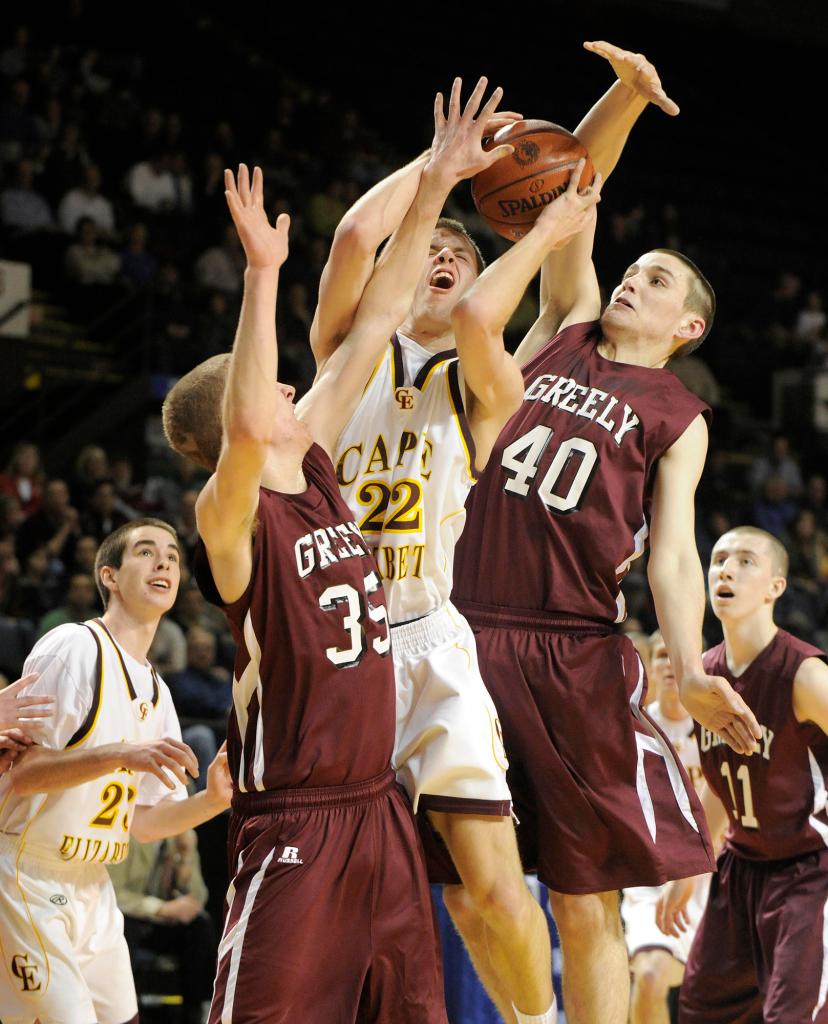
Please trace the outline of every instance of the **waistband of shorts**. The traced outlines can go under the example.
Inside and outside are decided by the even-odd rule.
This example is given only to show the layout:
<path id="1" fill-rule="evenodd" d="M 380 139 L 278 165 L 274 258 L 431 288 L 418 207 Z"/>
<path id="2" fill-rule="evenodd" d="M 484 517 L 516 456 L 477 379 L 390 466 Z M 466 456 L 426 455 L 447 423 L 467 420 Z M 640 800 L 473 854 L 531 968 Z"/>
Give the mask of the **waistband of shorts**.
<path id="1" fill-rule="evenodd" d="M 21 847 L 20 836 L 0 832 L 0 857 L 5 856 L 12 858 L 30 875 L 47 878 L 57 874 L 70 876 L 80 882 L 97 878 L 103 870 L 106 874 L 105 865 L 97 862 L 92 863 L 82 862 L 78 863 L 61 860 L 56 854 L 50 855 L 48 851 L 25 844 Z"/>
<path id="2" fill-rule="evenodd" d="M 457 602 L 458 608 L 471 625 L 479 627 L 503 628 L 565 634 L 590 635 L 598 636 L 611 634 L 613 630 L 611 625 L 600 620 L 571 615 L 566 613 L 541 610 L 524 610 L 492 605 L 487 605 L 464 600 Z"/>
<path id="3" fill-rule="evenodd" d="M 252 792 L 234 792 L 231 805 L 235 812 L 247 815 L 292 810 L 314 809 L 357 805 L 372 802 L 382 797 L 392 789 L 396 780 L 394 771 L 390 768 L 376 777 L 360 782 L 342 786 L 320 787 L 303 787 L 294 789 L 271 790 Z"/>
<path id="4" fill-rule="evenodd" d="M 393 649 L 398 652 L 414 653 L 419 650 L 430 649 L 445 642 L 457 633 L 462 624 L 459 614 L 449 603 L 428 614 L 406 622 L 391 625 L 391 633 Z"/>

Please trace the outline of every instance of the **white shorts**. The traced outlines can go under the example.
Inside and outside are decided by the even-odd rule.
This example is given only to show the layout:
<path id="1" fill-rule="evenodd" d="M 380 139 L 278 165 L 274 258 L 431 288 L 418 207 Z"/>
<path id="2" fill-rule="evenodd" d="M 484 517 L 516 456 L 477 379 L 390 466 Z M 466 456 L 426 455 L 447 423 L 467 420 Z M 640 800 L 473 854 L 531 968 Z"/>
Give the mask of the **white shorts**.
<path id="1" fill-rule="evenodd" d="M 416 811 L 420 804 L 431 810 L 509 816 L 511 809 L 511 797 L 506 781 L 507 762 L 495 708 L 480 675 L 474 636 L 464 617 L 449 604 L 423 618 L 392 627 L 391 633 L 396 682 L 397 729 L 393 762 L 400 782 L 406 789 Z"/>
<path id="2" fill-rule="evenodd" d="M 624 889 L 622 895 L 621 914 L 625 929 L 625 936 L 630 959 L 638 952 L 653 949 L 664 949 L 682 963 L 686 964 L 691 945 L 706 903 L 709 886 L 709 876 L 703 876 L 699 881 L 686 907 L 691 926 L 677 938 L 662 933 L 656 923 L 656 907 L 664 887 L 633 887 Z"/>
<path id="3" fill-rule="evenodd" d="M 0 975 L 0 1015 L 4 1024 L 29 1024 L 37 1019 L 43 1024 L 124 1024 L 137 1014 L 137 1003 L 128 950 L 123 933 L 123 921 L 107 871 L 101 864 L 79 867 L 21 857 L 16 865 L 15 845 L 5 841 L 0 846 L 0 953 L 4 962 Z"/>

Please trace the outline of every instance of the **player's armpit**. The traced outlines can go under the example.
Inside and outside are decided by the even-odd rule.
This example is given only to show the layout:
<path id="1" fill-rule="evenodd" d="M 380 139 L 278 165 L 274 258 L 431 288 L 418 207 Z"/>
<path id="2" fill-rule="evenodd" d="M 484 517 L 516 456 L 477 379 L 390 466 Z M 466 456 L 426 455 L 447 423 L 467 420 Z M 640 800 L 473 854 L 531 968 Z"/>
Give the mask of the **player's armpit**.
<path id="1" fill-rule="evenodd" d="M 828 666 L 819 657 L 806 658 L 801 664 L 794 679 L 793 692 L 793 708 L 795 716 L 799 722 L 811 721 L 828 734 Z"/>

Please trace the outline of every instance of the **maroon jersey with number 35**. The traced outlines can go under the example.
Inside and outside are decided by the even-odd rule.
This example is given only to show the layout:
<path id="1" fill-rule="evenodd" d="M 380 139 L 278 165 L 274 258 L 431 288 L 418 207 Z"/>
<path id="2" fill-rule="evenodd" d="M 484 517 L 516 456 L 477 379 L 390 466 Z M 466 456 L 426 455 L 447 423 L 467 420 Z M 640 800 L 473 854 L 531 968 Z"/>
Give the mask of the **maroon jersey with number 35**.
<path id="1" fill-rule="evenodd" d="M 611 361 L 599 355 L 600 323 L 594 322 L 569 326 L 547 343 L 523 369 L 525 392 L 522 406 L 502 431 L 488 464 L 467 503 L 468 519 L 456 553 L 454 599 L 465 611 L 477 604 L 574 615 L 609 622 L 621 621 L 626 614 L 619 585 L 634 559 L 645 551 L 656 463 L 700 413 L 709 414 L 706 404 L 689 392 L 672 372 Z"/>
<path id="2" fill-rule="evenodd" d="M 724 642 L 704 653 L 703 660 L 706 672 L 724 677 L 752 709 L 763 731 L 759 752 L 748 757 L 737 754 L 715 734 L 695 723 L 702 768 L 707 782 L 731 816 L 725 845 L 741 857 L 752 860 L 779 860 L 801 856 L 828 847 L 828 815 L 826 811 L 826 772 L 828 768 L 828 737 L 814 723 L 798 723 L 793 710 L 793 684 L 796 673 L 805 658 L 826 658 L 822 651 L 780 629 L 770 643 L 738 678 L 728 668 Z"/>
<path id="3" fill-rule="evenodd" d="M 228 758 L 234 782 L 241 792 L 347 785 L 376 777 L 389 768 L 395 729 L 395 692 L 385 600 L 376 565 L 340 493 L 330 459 L 319 446 L 313 445 L 302 462 L 308 490 L 300 494 L 284 494 L 261 488 L 253 543 L 251 580 L 245 593 L 231 605 L 224 605 L 216 589 L 202 542 L 196 555 L 196 577 L 206 598 L 224 609 L 237 644 L 233 688 L 233 706 L 228 727 Z"/>

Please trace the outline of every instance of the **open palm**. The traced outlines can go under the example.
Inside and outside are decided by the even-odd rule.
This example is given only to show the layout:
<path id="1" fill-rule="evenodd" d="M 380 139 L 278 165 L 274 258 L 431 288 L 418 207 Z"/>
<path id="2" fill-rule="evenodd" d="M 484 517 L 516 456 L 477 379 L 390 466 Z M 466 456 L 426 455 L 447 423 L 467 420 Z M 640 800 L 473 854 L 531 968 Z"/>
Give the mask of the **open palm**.
<path id="1" fill-rule="evenodd" d="M 241 163 L 236 179 L 231 170 L 225 170 L 225 194 L 232 218 L 247 258 L 248 267 L 256 269 L 278 269 L 286 260 L 288 253 L 288 236 L 290 219 L 287 214 L 279 215 L 275 227 L 271 225 L 264 209 L 263 192 L 263 176 L 260 168 L 255 166 L 251 182 L 247 166 Z"/>

